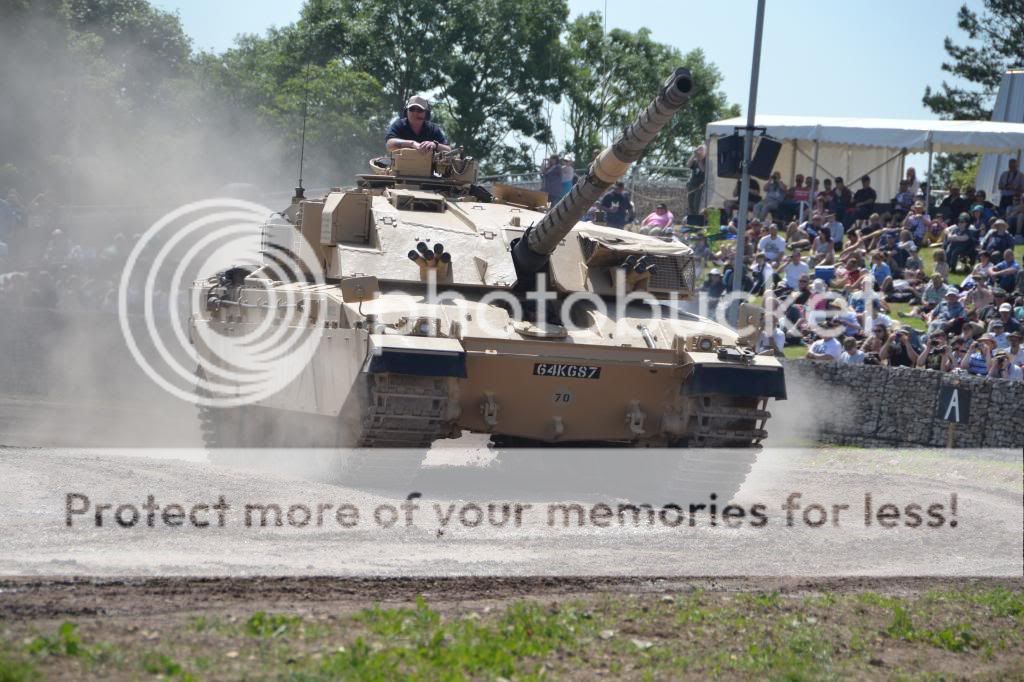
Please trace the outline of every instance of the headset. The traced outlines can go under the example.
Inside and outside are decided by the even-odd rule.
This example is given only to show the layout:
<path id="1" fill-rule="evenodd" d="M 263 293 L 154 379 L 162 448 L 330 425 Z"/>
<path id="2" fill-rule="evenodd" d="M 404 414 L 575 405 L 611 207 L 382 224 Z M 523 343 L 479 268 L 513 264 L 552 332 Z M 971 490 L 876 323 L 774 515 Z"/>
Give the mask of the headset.
<path id="1" fill-rule="evenodd" d="M 405 106 L 400 110 L 400 118 L 408 118 L 408 109 L 413 99 L 419 98 L 425 102 L 425 98 L 414 96 L 409 98 Z M 425 106 L 425 121 L 431 121 L 431 107 L 428 102 Z"/>

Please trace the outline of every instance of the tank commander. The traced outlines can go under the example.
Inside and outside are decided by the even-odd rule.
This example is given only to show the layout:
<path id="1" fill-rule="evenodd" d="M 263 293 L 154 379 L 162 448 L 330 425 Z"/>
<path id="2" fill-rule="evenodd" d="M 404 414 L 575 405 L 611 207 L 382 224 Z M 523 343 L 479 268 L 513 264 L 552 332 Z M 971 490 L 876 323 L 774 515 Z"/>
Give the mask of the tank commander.
<path id="1" fill-rule="evenodd" d="M 387 151 L 391 152 L 400 149 L 416 149 L 421 152 L 446 151 L 450 150 L 447 138 L 441 127 L 430 121 L 430 103 L 423 97 L 413 96 L 407 102 L 401 116 L 392 122 L 385 136 Z"/>

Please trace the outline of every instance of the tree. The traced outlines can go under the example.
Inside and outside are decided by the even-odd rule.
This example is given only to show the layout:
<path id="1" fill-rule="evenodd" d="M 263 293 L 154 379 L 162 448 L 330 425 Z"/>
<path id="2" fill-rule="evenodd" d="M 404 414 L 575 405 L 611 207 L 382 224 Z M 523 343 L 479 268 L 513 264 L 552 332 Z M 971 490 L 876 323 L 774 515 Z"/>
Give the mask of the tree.
<path id="1" fill-rule="evenodd" d="M 1004 72 L 1011 67 L 1024 64 L 1024 41 L 1020 38 L 1024 30 L 1024 0 L 984 0 L 984 10 L 981 15 L 964 4 L 958 11 L 957 24 L 975 44 L 957 45 L 950 36 L 945 38 L 944 47 L 952 61 L 942 63 L 943 70 L 977 87 L 973 88 L 950 84 L 944 81 L 937 91 L 927 86 L 923 98 L 923 103 L 942 118 L 957 120 L 977 120 L 991 118 L 991 104 Z M 973 183 L 971 168 L 977 169 L 976 154 L 942 154 L 937 157 L 933 170 L 932 187 L 942 187 L 953 181 L 961 184 L 968 179 Z"/>
<path id="2" fill-rule="evenodd" d="M 559 38 L 569 12 L 565 0 L 447 0 L 441 4 L 432 0 L 309 0 L 294 30 L 302 34 L 315 61 L 339 59 L 350 68 L 370 74 L 381 84 L 392 113 L 397 113 L 411 94 L 425 94 L 436 102 L 435 114 L 452 140 L 496 170 L 493 162 L 518 159 L 519 136 L 547 143 L 552 135 L 542 109 L 546 100 L 557 100 L 562 87 L 562 50 Z"/>
<path id="3" fill-rule="evenodd" d="M 1024 0 L 983 0 L 984 12 L 980 15 L 965 4 L 958 11 L 957 26 L 966 33 L 969 40 L 979 42 L 979 45 L 958 45 L 948 35 L 944 42 L 945 51 L 953 61 L 941 64 L 943 70 L 981 88 L 968 89 L 943 82 L 940 91 L 933 91 L 930 86 L 926 88 L 923 100 L 924 104 L 943 118 L 958 120 L 985 119 L 991 116 L 991 102 L 1003 74 L 1007 68 L 1024 64 L 1024 40 L 1020 39 L 1024 31 Z"/>
<path id="4" fill-rule="evenodd" d="M 676 115 L 666 129 L 646 151 L 638 162 L 640 170 L 650 175 L 673 174 L 683 166 L 694 148 L 703 141 L 707 124 L 722 117 L 739 115 L 738 106 L 728 104 L 725 94 L 719 90 L 722 78 L 717 68 L 707 61 L 702 50 L 695 49 L 683 55 L 675 47 L 655 42 L 646 27 L 634 33 L 616 28 L 604 36 L 600 14 L 594 13 L 577 18 L 570 26 L 566 40 L 569 59 L 570 77 L 567 82 L 568 120 L 574 136 L 569 146 L 577 159 L 586 161 L 624 127 L 633 121 L 641 108 L 647 105 L 669 74 L 678 66 L 689 68 L 695 85 L 688 106 Z"/>

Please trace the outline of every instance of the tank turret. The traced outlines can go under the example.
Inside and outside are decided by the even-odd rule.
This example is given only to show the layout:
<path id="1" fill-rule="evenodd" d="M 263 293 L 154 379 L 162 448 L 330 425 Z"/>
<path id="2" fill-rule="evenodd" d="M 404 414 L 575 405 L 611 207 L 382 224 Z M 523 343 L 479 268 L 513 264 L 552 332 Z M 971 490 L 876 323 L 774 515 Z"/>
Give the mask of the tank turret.
<path id="1" fill-rule="evenodd" d="M 683 500 L 707 495 L 692 488 L 715 472 L 714 491 L 725 501 L 744 479 L 758 443 L 767 435 L 768 401 L 786 398 L 783 368 L 775 357 L 755 354 L 734 329 L 683 310 L 683 301 L 695 294 L 697 259 L 685 244 L 578 220 L 628 169 L 689 98 L 693 85 L 689 71 L 677 68 L 639 117 L 594 161 L 585 178 L 552 208 L 545 193 L 511 185 L 478 185 L 476 163 L 458 150 L 430 154 L 403 148 L 371 162 L 371 173 L 357 176 L 355 188 L 334 188 L 321 198 L 296 198 L 292 208 L 270 218 L 264 227 L 265 240 L 287 254 L 311 251 L 306 269 L 231 271 L 199 282 L 192 300 L 210 302 L 190 318 L 200 359 L 203 436 L 215 453 L 234 447 L 352 447 L 338 464 L 342 479 L 390 484 L 413 479 L 426 446 L 467 433 L 484 434 L 508 458 L 520 446 L 557 445 L 586 448 L 590 457 L 604 446 L 673 449 L 668 464 L 626 456 L 622 461 L 632 474 L 649 465 L 650 481 L 673 486 Z M 212 380 L 222 367 L 241 365 L 220 341 L 284 329 L 297 335 L 317 330 L 312 357 L 305 364 L 275 357 L 266 374 L 278 378 L 286 360 L 298 375 L 278 391 L 241 405 L 237 379 Z M 713 446 L 742 449 L 737 455 L 675 455 L 676 448 Z M 291 307 L 270 306 L 271 296 L 309 297 Z M 538 297 L 541 273 L 549 278 Z"/>
<path id="2" fill-rule="evenodd" d="M 550 256 L 586 212 L 604 193 L 614 183 L 621 178 L 678 110 L 687 104 L 693 83 L 688 69 L 678 67 L 665 82 L 658 95 L 614 143 L 602 151 L 590 167 L 585 178 L 579 182 L 532 227 L 524 235 L 515 245 L 512 251 L 517 275 L 522 283 L 546 267 Z"/>

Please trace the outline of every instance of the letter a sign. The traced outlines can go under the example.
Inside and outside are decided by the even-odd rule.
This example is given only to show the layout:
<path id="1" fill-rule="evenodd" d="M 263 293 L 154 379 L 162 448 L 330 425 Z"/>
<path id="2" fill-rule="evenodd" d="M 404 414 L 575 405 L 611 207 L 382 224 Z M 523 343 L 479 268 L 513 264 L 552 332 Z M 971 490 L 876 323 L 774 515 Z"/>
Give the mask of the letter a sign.
<path id="1" fill-rule="evenodd" d="M 936 418 L 955 423 L 965 423 L 969 422 L 970 394 L 967 390 L 950 386 L 941 386 L 936 413 Z"/>

